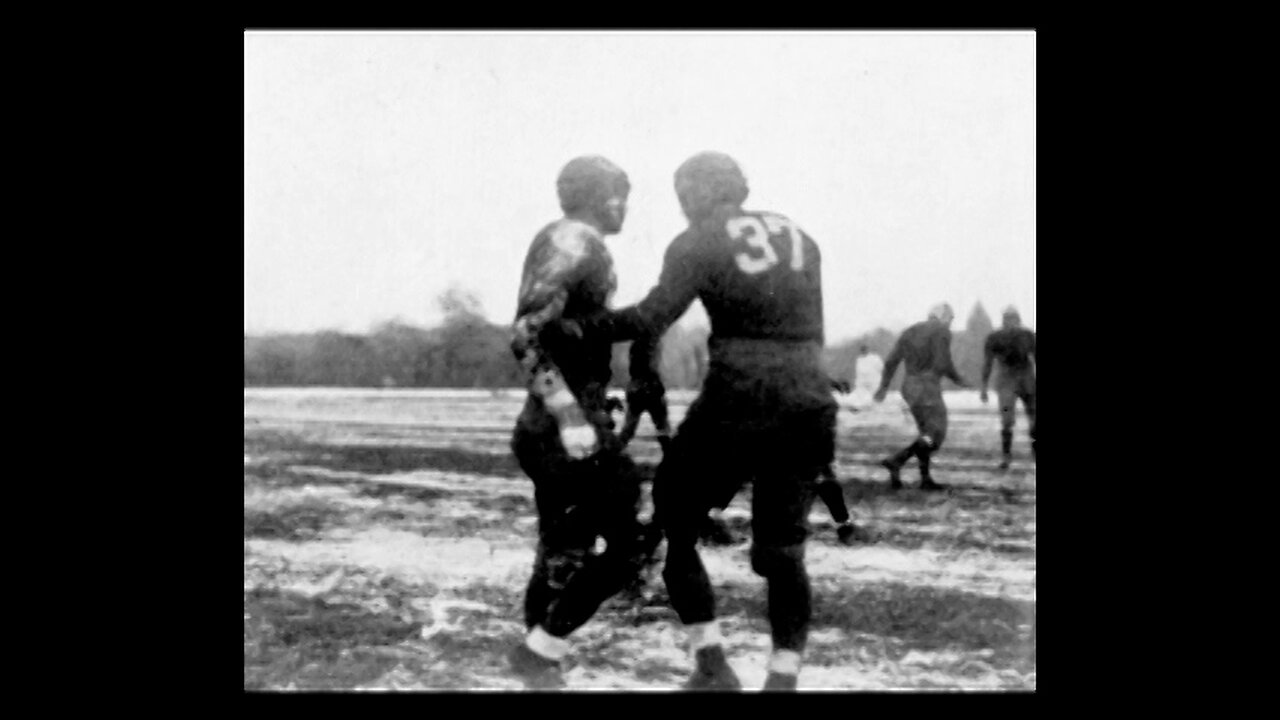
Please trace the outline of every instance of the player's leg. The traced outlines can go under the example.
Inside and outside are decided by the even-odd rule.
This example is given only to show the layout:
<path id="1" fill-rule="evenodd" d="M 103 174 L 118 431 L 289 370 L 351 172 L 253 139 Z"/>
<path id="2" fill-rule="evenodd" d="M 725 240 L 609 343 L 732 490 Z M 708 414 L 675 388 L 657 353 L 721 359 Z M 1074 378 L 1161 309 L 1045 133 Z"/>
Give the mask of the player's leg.
<path id="1" fill-rule="evenodd" d="M 669 452 L 672 435 L 672 430 L 669 423 L 668 405 L 664 397 L 659 397 L 649 409 L 650 415 L 658 434 L 658 442 L 663 452 L 664 457 Z"/>
<path id="2" fill-rule="evenodd" d="M 543 625 L 549 634 L 557 638 L 565 638 L 591 618 L 603 602 L 624 588 L 639 572 L 638 558 L 645 535 L 637 519 L 640 494 L 638 473 L 630 458 L 620 453 L 602 453 L 584 462 L 590 475 L 589 486 L 583 489 L 581 501 L 570 514 L 575 519 L 580 518 L 584 528 L 578 532 L 593 543 L 598 534 L 606 540 L 606 552 L 596 557 L 591 557 L 568 579 L 560 593 L 550 605 Z"/>
<path id="3" fill-rule="evenodd" d="M 1001 439 L 1002 459 L 1000 469 L 1007 469 L 1011 463 L 1013 434 L 1016 421 L 1016 407 L 1018 396 L 1015 383 L 1002 377 L 996 386 L 1001 426 Z"/>
<path id="4" fill-rule="evenodd" d="M 919 433 L 923 434 L 924 424 L 927 420 L 927 412 L 922 402 L 923 389 L 922 384 L 915 376 L 908 375 L 904 379 L 901 392 L 903 398 Z M 901 488 L 900 470 L 911 458 L 919 456 L 920 444 L 919 437 L 910 444 L 900 450 L 892 456 L 882 461 L 881 465 L 890 472 L 890 487 L 895 490 Z"/>
<path id="5" fill-rule="evenodd" d="M 843 490 L 836 477 L 832 465 L 827 465 L 822 469 L 817 487 L 817 494 L 827 508 L 834 521 L 839 525 L 848 521 L 850 517 L 845 501 Z"/>
<path id="6" fill-rule="evenodd" d="M 766 580 L 772 645 L 765 690 L 795 690 L 812 612 L 812 591 L 804 561 L 806 540 L 809 534 L 808 515 L 817 491 L 817 475 L 832 461 L 833 449 L 825 413 L 813 413 L 787 423 L 786 429 L 774 436 L 774 456 L 764 459 L 753 482 L 752 501 L 752 539 L 751 556 L 753 570 Z"/>
<path id="7" fill-rule="evenodd" d="M 921 490 L 940 490 L 946 487 L 934 480 L 931 473 L 931 457 L 940 450 L 947 435 L 948 413 L 939 391 L 936 401 L 922 406 L 921 411 L 923 418 L 921 425 L 921 435 L 916 445 L 921 478 Z"/>
<path id="8" fill-rule="evenodd" d="M 642 412 L 640 408 L 628 403 L 623 427 L 618 436 L 619 442 L 624 449 L 633 438 L 637 430 Z"/>
<path id="9" fill-rule="evenodd" d="M 525 594 L 524 613 L 528 632 L 524 640 L 513 649 L 508 657 L 511 666 L 529 686 L 544 688 L 561 686 L 560 662 L 569 650 L 568 641 L 552 636 L 544 627 L 550 611 L 573 576 L 585 563 L 594 538 L 581 522 L 582 518 L 566 511 L 573 503 L 573 465 L 555 436 L 555 426 L 541 417 L 523 417 L 513 437 L 512 449 L 521 467 L 534 483 L 535 501 L 539 516 L 539 541 L 532 575 Z"/>
<path id="10" fill-rule="evenodd" d="M 695 404 L 673 440 L 670 453 L 659 467 L 654 486 L 655 518 L 659 520 L 667 541 L 667 554 L 663 575 L 672 606 L 687 631 L 696 666 L 685 686 L 690 689 L 731 690 L 742 687 L 728 664 L 716 616 L 714 591 L 697 549 L 699 534 L 711 506 L 726 493 L 722 484 L 741 482 L 736 464 L 717 466 L 718 452 L 732 456 L 712 421 L 703 422 Z"/>
<path id="11" fill-rule="evenodd" d="M 832 465 L 826 465 L 823 470 L 816 491 L 831 515 L 836 524 L 837 539 L 841 544 L 852 545 L 857 542 L 871 542 L 873 538 L 870 532 L 853 521 L 846 503 L 843 488 L 837 480 Z"/>
<path id="12" fill-rule="evenodd" d="M 1024 383 L 1020 397 L 1023 401 L 1024 407 L 1028 417 L 1029 427 L 1029 435 L 1031 439 L 1031 447 L 1033 455 L 1033 461 L 1035 460 L 1036 444 L 1036 396 L 1035 379 L 1033 375 L 1029 375 Z"/>
<path id="13" fill-rule="evenodd" d="M 899 489 L 903 486 L 900 477 L 900 469 L 912 458 L 920 458 L 923 451 L 928 449 L 926 429 L 930 422 L 930 409 L 928 405 L 917 402 L 909 402 L 908 407 L 917 428 L 918 436 L 913 442 L 899 451 L 889 458 L 881 462 L 882 466 L 889 470 L 891 488 Z"/>

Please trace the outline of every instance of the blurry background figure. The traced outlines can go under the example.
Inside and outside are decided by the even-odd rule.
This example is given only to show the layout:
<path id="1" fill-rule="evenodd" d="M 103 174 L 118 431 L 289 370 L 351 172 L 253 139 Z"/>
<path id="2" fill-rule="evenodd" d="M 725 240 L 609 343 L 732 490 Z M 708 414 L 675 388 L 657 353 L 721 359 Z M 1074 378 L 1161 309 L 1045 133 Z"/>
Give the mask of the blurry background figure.
<path id="1" fill-rule="evenodd" d="M 665 387 L 655 366 L 659 353 L 658 347 L 660 338 L 648 337 L 635 340 L 630 350 L 630 371 L 631 379 L 626 392 L 625 421 L 618 438 L 624 448 L 630 443 L 636 433 L 642 415 L 648 412 L 658 433 L 657 439 L 665 457 L 671 438 L 671 429 L 668 418 L 668 407 L 665 395 Z"/>
<path id="2" fill-rule="evenodd" d="M 872 352 L 867 344 L 863 344 L 860 348 L 858 357 L 855 365 L 853 390 L 851 396 L 856 411 L 865 409 L 873 405 L 873 396 L 880 385 L 884 367 L 884 361 L 879 354 Z"/>
<path id="3" fill-rule="evenodd" d="M 989 335 L 984 344 L 984 360 L 980 398 L 983 403 L 988 402 L 988 383 L 994 364 L 999 364 L 996 387 L 1001 423 L 1002 460 L 999 469 L 1008 469 L 1011 463 L 1013 430 L 1016 422 L 1016 407 L 1018 399 L 1022 401 L 1028 418 L 1033 462 L 1036 450 L 1036 368 L 1035 332 L 1021 326 L 1021 319 L 1017 309 L 1010 305 L 1003 313 L 1002 327 Z"/>
<path id="4" fill-rule="evenodd" d="M 941 490 L 946 488 L 933 480 L 930 470 L 930 457 L 941 448 L 947 432 L 947 410 L 942 394 L 941 381 L 945 376 L 961 387 L 968 387 L 955 369 L 950 352 L 951 342 L 950 325 L 955 315 L 949 304 L 943 303 L 931 309 L 927 320 L 908 327 L 898 339 L 886 363 L 880 386 L 874 397 L 875 402 L 883 402 L 899 362 L 906 367 L 901 393 L 915 419 L 919 435 L 913 443 L 881 463 L 890 472 L 890 486 L 895 489 L 902 488 L 899 471 L 912 456 L 918 459 L 921 478 L 920 488 L 924 490 Z"/>

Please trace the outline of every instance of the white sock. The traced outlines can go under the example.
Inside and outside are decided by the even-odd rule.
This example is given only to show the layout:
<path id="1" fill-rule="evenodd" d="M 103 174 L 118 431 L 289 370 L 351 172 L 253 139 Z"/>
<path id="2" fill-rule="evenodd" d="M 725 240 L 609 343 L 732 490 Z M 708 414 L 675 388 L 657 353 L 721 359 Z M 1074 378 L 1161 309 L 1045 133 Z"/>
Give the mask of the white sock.
<path id="1" fill-rule="evenodd" d="M 801 658 L 800 653 L 788 650 L 774 650 L 769 660 L 768 667 L 769 672 L 794 676 L 798 675 L 800 668 L 800 664 Z"/>
<path id="2" fill-rule="evenodd" d="M 558 638 L 549 634 L 540 626 L 536 626 L 529 634 L 526 640 L 526 645 L 534 652 L 548 659 L 558 661 L 567 655 L 569 648 L 569 641 L 565 638 Z"/>
<path id="3" fill-rule="evenodd" d="M 686 625 L 690 644 L 690 652 L 695 654 L 701 648 L 721 645 L 723 640 L 717 620 L 713 620 L 708 622 Z"/>

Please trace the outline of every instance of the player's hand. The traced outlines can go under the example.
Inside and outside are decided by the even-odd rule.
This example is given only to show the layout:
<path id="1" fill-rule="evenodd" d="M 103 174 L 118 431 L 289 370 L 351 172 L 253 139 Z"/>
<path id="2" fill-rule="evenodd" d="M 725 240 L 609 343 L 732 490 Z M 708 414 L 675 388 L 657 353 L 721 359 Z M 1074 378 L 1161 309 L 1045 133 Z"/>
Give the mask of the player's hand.
<path id="1" fill-rule="evenodd" d="M 984 404 L 988 403 L 989 399 L 987 388 L 983 388 L 980 393 L 980 401 Z"/>
<path id="2" fill-rule="evenodd" d="M 582 459 L 590 456 L 599 448 L 599 442 L 595 428 L 589 423 L 584 422 L 579 424 L 562 423 L 560 429 L 560 438 L 568 455 L 574 459 Z"/>
<path id="3" fill-rule="evenodd" d="M 883 402 L 887 394 L 887 388 L 880 388 L 873 396 L 873 400 L 878 403 Z"/>

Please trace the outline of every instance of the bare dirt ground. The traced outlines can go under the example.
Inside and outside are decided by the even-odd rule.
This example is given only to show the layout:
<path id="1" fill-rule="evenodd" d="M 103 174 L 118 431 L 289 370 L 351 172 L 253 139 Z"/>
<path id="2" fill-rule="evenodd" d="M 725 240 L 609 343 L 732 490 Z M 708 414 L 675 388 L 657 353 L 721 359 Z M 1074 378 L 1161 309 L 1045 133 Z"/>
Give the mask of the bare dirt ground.
<path id="1" fill-rule="evenodd" d="M 536 526 L 531 487 L 507 449 L 510 430 L 523 398 L 522 392 L 452 391 L 244 390 L 244 686 L 246 690 L 522 690 L 505 669 L 505 652 L 523 636 L 521 597 L 533 562 Z M 920 493 L 913 462 L 902 474 L 908 488 L 892 494 L 877 460 L 911 441 L 914 431 L 895 396 L 874 408 L 842 412 L 837 470 L 854 518 L 880 535 L 874 545 L 839 546 L 826 507 L 815 502 L 806 564 L 814 585 L 814 616 L 800 686 L 812 690 L 1035 690 L 1035 472 L 1020 415 L 1011 470 L 999 472 L 998 415 L 971 393 L 949 393 L 951 432 L 934 465 L 937 479 L 952 486 L 949 493 Z M 679 623 L 659 578 L 646 601 L 617 596 L 574 636 L 567 681 L 570 690 L 673 690 L 692 669 Z M 742 543 L 701 550 L 715 587 L 730 660 L 748 689 L 762 686 L 769 647 L 763 581 L 749 571 L 749 498 L 744 491 L 725 514 Z M 640 464 L 653 464 L 660 458 L 647 418 L 630 449 Z M 671 393 L 673 422 L 680 420 L 691 395 Z"/>

